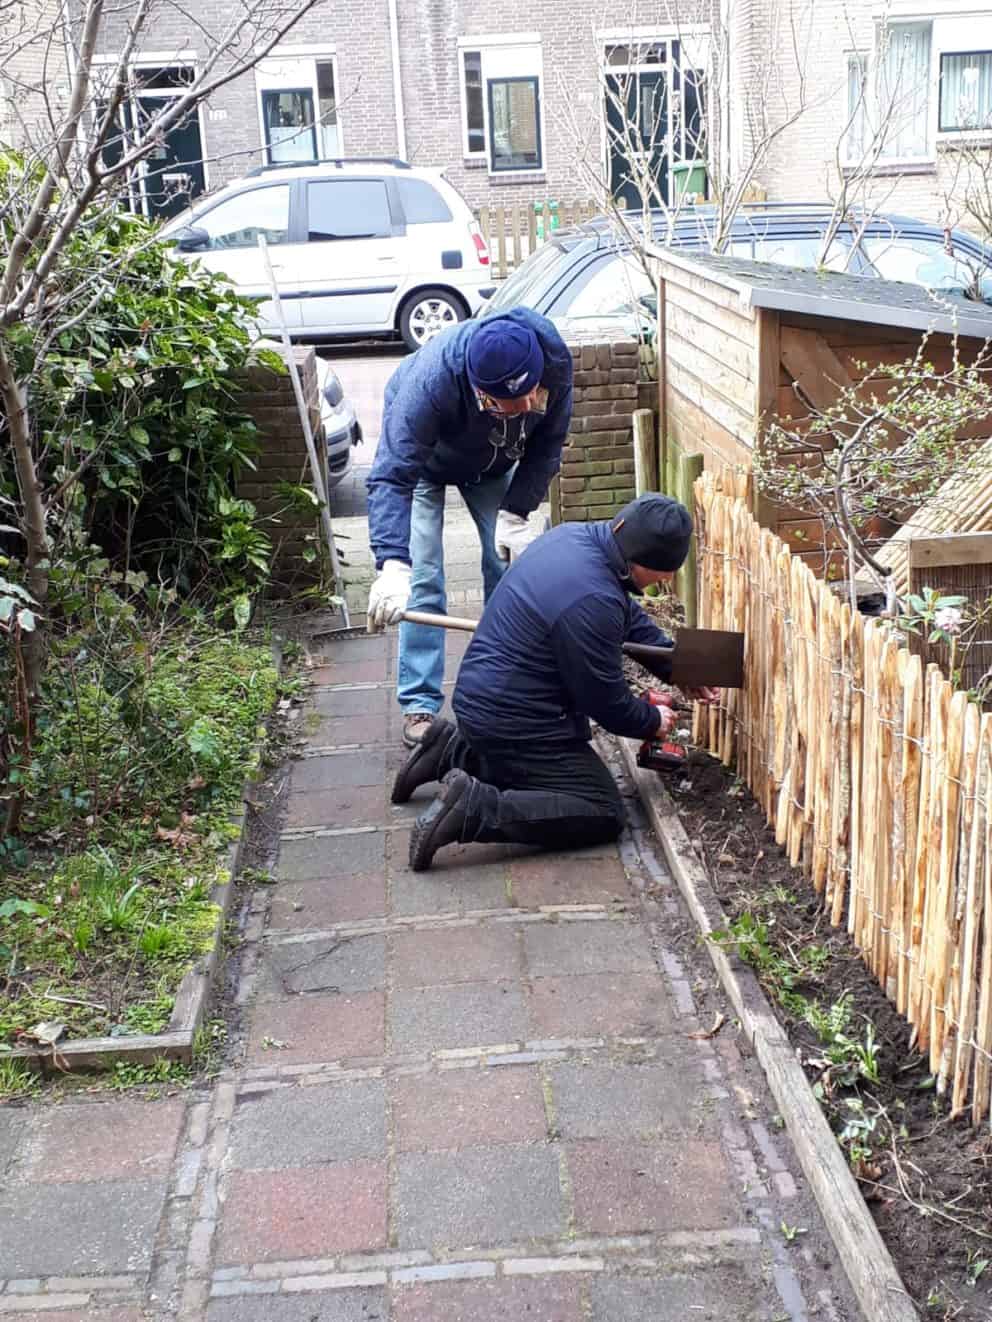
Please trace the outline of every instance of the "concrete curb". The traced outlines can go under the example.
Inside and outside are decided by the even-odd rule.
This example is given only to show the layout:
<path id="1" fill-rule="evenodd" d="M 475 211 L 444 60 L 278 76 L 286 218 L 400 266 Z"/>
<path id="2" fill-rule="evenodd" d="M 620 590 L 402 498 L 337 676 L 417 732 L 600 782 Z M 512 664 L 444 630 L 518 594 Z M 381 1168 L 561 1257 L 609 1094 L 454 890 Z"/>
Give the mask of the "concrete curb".
<path id="1" fill-rule="evenodd" d="M 767 1080 L 866 1322 L 918 1322 L 919 1315 L 900 1277 L 785 1032 L 775 1016 L 753 971 L 708 937 L 713 931 L 727 926 L 727 918 L 709 880 L 706 870 L 691 844 L 659 776 L 636 766 L 636 746 L 631 741 L 618 739 L 624 767 L 634 783 L 665 854 L 665 858 L 705 942 L 709 957 Z"/>
<path id="2" fill-rule="evenodd" d="M 23 1059 L 43 1074 L 60 1074 L 82 1069 L 102 1069 L 119 1062 L 148 1064 L 162 1058 L 188 1064 L 192 1061 L 196 1035 L 208 1011 L 223 950 L 225 928 L 235 889 L 235 879 L 241 867 L 248 821 L 250 791 L 254 782 L 250 780 L 243 785 L 241 808 L 231 817 L 238 830 L 236 841 L 229 848 L 227 858 L 228 881 L 213 886 L 210 899 L 218 907 L 210 950 L 184 974 L 177 990 L 172 1015 L 164 1033 L 114 1037 L 84 1038 L 60 1044 L 54 1048 L 17 1048 L 5 1054 L 4 1059 Z M 282 646 L 277 642 L 272 644 L 272 657 L 277 673 L 281 672 Z"/>

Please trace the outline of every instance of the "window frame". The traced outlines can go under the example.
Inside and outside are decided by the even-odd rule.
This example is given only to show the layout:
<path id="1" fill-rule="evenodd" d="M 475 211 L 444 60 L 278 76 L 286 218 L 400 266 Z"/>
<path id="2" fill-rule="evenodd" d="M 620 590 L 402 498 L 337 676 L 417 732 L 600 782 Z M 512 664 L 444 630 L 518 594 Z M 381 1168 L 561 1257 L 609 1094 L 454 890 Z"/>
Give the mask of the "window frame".
<path id="1" fill-rule="evenodd" d="M 845 65 L 845 122 L 847 126 L 843 146 L 843 162 L 847 168 L 856 168 L 863 163 L 869 151 L 869 144 L 875 139 L 871 129 L 872 89 L 871 81 L 872 73 L 872 52 L 862 49 L 844 51 Z M 851 135 L 854 125 L 850 100 L 850 78 L 852 66 L 856 61 L 859 65 L 862 85 L 862 91 L 860 112 L 862 119 L 862 141 L 860 154 L 855 155 L 850 152 Z"/>
<path id="2" fill-rule="evenodd" d="M 487 148 L 489 155 L 489 166 L 490 174 L 501 176 L 512 174 L 543 172 L 542 102 L 540 84 L 540 75 L 507 75 L 491 79 L 483 78 L 486 89 L 488 116 Z M 520 165 L 496 166 L 493 95 L 496 83 L 503 84 L 533 84 L 535 117 L 537 161 L 536 165 Z"/>
<path id="3" fill-rule="evenodd" d="M 461 116 L 461 143 L 463 158 L 467 164 L 486 162 L 488 176 L 493 179 L 534 178 L 546 174 L 544 147 L 546 140 L 543 45 L 539 33 L 506 33 L 506 34 L 459 37 L 457 41 L 458 79 Z M 537 139 L 541 164 L 533 166 L 507 168 L 494 167 L 490 83 L 536 80 Z M 465 54 L 479 54 L 482 87 L 484 150 L 474 151 L 469 150 L 468 121 L 468 102 L 464 62 Z M 492 62 L 498 52 L 505 53 L 508 49 L 517 50 L 527 62 L 535 65 L 534 71 L 519 75 L 487 73 L 487 55 Z"/>
<path id="4" fill-rule="evenodd" d="M 874 154 L 873 171 L 898 169 L 929 168 L 936 163 L 936 113 L 935 96 L 936 84 L 934 73 L 939 47 L 934 19 L 897 14 L 875 24 L 875 39 L 868 111 L 874 111 L 874 125 L 870 113 L 865 127 L 875 141 L 879 119 L 879 81 L 882 75 L 881 55 L 883 38 L 894 29 L 903 28 L 929 29 L 929 48 L 926 90 L 926 138 L 923 153 L 916 156 L 896 155 L 879 148 Z"/>
<path id="5" fill-rule="evenodd" d="M 992 58 L 992 49 L 967 49 L 963 50 L 937 49 L 937 89 L 936 93 L 937 129 L 938 140 L 954 141 L 964 138 L 981 140 L 992 137 L 992 112 L 990 112 L 990 123 L 985 127 L 945 127 L 941 118 L 942 90 L 945 59 L 964 56 L 984 56 Z"/>
<path id="6" fill-rule="evenodd" d="M 459 63 L 459 84 L 461 109 L 462 146 L 463 156 L 466 161 L 486 160 L 488 156 L 488 134 L 483 49 L 481 45 L 459 47 L 458 53 Z M 467 55 L 477 55 L 479 59 L 483 124 L 482 129 L 482 149 L 471 149 L 470 142 L 468 116 L 468 90 L 465 65 L 465 60 Z"/>
<path id="7" fill-rule="evenodd" d="M 294 190 L 296 181 L 280 179 L 257 183 L 251 187 L 242 189 L 232 195 L 217 198 L 214 203 L 192 213 L 189 224 L 192 228 L 202 227 L 202 221 L 215 212 L 232 202 L 253 196 L 262 191 L 281 188 L 287 190 L 287 245 L 297 241 L 293 235 Z M 215 249 L 211 246 L 207 251 L 250 251 L 254 245 L 247 245 L 222 249 Z M 273 246 L 284 246 L 279 244 Z"/>
<path id="8" fill-rule="evenodd" d="M 264 112 L 265 93 L 278 92 L 309 91 L 313 108 L 314 162 L 343 158 L 345 154 L 343 131 L 340 109 L 340 70 L 335 46 L 302 45 L 298 46 L 280 45 L 273 48 L 255 68 L 256 107 L 259 129 L 260 154 L 264 164 L 276 167 L 283 163 L 273 161 Z M 338 157 L 326 158 L 319 155 L 320 149 L 319 95 L 317 64 L 329 64 L 332 68 L 332 78 L 335 91 L 335 121 L 338 143 Z M 295 66 L 283 71 L 286 65 Z"/>

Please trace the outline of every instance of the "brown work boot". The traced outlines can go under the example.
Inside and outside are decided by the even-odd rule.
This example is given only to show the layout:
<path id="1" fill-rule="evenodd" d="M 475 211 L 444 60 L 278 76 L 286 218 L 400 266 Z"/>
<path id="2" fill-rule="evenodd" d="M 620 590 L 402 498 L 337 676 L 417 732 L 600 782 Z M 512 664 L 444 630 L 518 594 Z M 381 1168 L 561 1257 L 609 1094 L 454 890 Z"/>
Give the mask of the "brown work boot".
<path id="1" fill-rule="evenodd" d="M 402 738 L 405 746 L 412 749 L 417 747 L 435 718 L 433 713 L 422 711 L 417 711 L 404 715 Z"/>
<path id="2" fill-rule="evenodd" d="M 466 818 L 468 796 L 474 781 L 464 770 L 454 769 L 443 778 L 441 793 L 417 820 L 412 830 L 409 849 L 409 861 L 411 869 L 419 872 L 429 868 L 438 849 L 448 844 L 460 841 Z"/>
<path id="3" fill-rule="evenodd" d="M 395 778 L 391 794 L 391 803 L 400 804 L 408 802 L 416 790 L 422 786 L 440 779 L 438 773 L 446 747 L 455 731 L 454 723 L 435 716 L 423 737 L 419 740 Z"/>

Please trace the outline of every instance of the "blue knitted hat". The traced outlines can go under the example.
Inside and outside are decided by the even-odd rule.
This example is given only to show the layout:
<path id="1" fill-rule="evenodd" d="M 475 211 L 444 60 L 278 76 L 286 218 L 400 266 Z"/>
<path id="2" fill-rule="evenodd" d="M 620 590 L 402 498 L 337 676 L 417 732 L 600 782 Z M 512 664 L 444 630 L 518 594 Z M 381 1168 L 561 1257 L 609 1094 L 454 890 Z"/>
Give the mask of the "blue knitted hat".
<path id="1" fill-rule="evenodd" d="M 526 395 L 539 384 L 544 368 L 544 357 L 536 336 L 529 328 L 507 317 L 494 317 L 480 323 L 469 340 L 466 358 L 467 372 L 471 385 L 496 399 L 513 399 Z"/>

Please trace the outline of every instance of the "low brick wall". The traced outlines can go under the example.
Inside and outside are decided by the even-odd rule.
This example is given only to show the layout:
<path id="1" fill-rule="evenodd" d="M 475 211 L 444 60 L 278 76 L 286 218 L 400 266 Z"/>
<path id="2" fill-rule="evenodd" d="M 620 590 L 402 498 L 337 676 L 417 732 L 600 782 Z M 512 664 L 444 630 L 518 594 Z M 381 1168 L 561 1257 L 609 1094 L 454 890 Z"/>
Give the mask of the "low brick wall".
<path id="1" fill-rule="evenodd" d="M 574 406 L 567 444 L 563 452 L 560 476 L 553 485 L 551 495 L 552 523 L 609 518 L 635 495 L 632 414 L 638 407 L 638 345 L 634 340 L 609 343 L 580 341 L 570 345 L 574 361 Z"/>
<path id="2" fill-rule="evenodd" d="M 305 546 L 321 549 L 321 540 L 313 541 L 313 535 L 319 531 L 316 511 L 295 508 L 277 490 L 281 482 L 313 488 L 303 431 L 289 372 L 279 373 L 257 362 L 244 373 L 244 389 L 239 405 L 256 421 L 261 449 L 255 470 L 245 470 L 238 483 L 237 496 L 251 501 L 263 518 L 279 520 L 264 525 L 273 541 L 274 555 L 273 572 L 278 585 L 318 578 L 320 570 L 319 560 L 308 564 L 302 557 Z M 326 453 L 320 414 L 315 352 L 312 347 L 294 346 L 293 352 L 301 378 L 304 395 L 310 405 L 310 417 L 319 456 Z M 281 345 L 267 345 L 282 356 Z"/>

